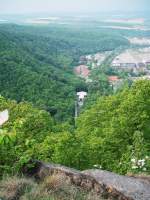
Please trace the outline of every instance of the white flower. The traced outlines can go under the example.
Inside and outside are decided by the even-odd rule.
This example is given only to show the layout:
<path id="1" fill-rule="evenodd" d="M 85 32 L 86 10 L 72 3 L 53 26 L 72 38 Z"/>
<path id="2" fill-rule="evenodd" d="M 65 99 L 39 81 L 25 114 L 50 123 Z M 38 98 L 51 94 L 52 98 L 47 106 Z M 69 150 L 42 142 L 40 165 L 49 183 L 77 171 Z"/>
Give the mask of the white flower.
<path id="1" fill-rule="evenodd" d="M 137 169 L 139 167 L 137 166 L 132 166 L 132 169 Z"/>
<path id="2" fill-rule="evenodd" d="M 94 167 L 100 169 L 102 168 L 102 166 L 97 164 L 92 167 Z"/>
<path id="3" fill-rule="evenodd" d="M 132 157 L 131 162 L 135 163 L 137 161 L 133 158 Z"/>
<path id="4" fill-rule="evenodd" d="M 145 159 L 141 160 L 138 160 L 138 165 L 143 167 L 145 164 Z"/>

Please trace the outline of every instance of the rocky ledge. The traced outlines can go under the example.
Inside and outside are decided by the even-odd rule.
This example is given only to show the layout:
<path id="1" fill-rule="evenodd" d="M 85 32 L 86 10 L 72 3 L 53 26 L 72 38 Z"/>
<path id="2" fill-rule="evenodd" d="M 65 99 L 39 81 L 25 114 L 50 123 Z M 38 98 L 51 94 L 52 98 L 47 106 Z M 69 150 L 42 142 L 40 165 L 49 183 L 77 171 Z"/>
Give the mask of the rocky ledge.
<path id="1" fill-rule="evenodd" d="M 135 177 L 129 177 L 115 174 L 115 173 L 110 172 L 101 170 L 97 170 L 93 169 L 84 171 L 78 171 L 64 166 L 52 164 L 47 164 L 39 161 L 35 161 L 30 165 L 28 165 L 23 168 L 23 173 L 29 176 L 35 177 L 36 179 L 40 181 L 44 180 L 45 177 L 50 176 L 55 174 L 59 174 L 65 176 L 67 181 L 70 181 L 70 183 L 76 186 L 81 187 L 88 191 L 92 190 L 96 192 L 106 199 L 125 200 L 150 200 L 150 179 L 148 176 L 146 179 Z"/>

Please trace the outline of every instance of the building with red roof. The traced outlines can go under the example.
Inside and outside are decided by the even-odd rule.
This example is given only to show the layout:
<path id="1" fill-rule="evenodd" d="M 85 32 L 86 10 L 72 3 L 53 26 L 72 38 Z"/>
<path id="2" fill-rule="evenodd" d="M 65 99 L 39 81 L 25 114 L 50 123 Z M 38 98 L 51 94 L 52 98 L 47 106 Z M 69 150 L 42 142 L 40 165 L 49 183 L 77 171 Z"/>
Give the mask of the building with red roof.
<path id="1" fill-rule="evenodd" d="M 109 76 L 108 79 L 109 82 L 115 82 L 119 80 L 119 77 L 117 76 Z"/>
<path id="2" fill-rule="evenodd" d="M 84 78 L 88 78 L 88 77 L 90 74 L 90 69 L 89 71 L 88 66 L 84 65 L 79 65 L 81 66 L 77 66 L 75 69 L 75 73 L 79 76 L 83 77 Z"/>

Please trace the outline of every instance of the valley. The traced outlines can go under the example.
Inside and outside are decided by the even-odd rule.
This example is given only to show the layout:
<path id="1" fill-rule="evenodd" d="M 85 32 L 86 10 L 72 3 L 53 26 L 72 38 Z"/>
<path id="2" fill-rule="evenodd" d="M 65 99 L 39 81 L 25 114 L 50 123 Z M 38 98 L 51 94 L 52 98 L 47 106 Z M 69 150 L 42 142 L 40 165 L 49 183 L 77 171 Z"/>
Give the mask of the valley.
<path id="1" fill-rule="evenodd" d="M 146 13 L 129 14 L 115 13 L 74 14 L 35 14 L 21 16 L 2 15 L 0 22 L 0 179 L 6 179 L 4 176 L 19 175 L 9 179 L 7 184 L 13 180 L 17 188 L 21 181 L 31 184 L 30 191 L 21 196 L 32 200 L 33 193 L 36 199 L 48 200 L 53 195 L 61 199 L 67 200 L 60 195 L 62 191 L 67 192 L 71 190 L 71 193 L 63 194 L 74 200 L 76 197 L 72 196 L 72 191 L 76 189 L 75 195 L 81 195 L 82 199 L 101 198 L 98 192 L 93 198 L 91 192 L 87 195 L 83 189 L 77 187 L 78 183 L 74 185 L 70 185 L 68 190 L 61 187 L 57 194 L 47 184 L 55 184 L 56 192 L 58 188 L 56 177 L 50 177 L 50 182 L 36 182 L 18 178 L 29 165 L 29 170 L 39 170 L 30 164 L 33 160 L 39 163 L 50 163 L 44 166 L 51 168 L 51 163 L 57 164 L 80 170 L 83 178 L 79 184 L 86 182 L 86 188 L 90 182 L 84 179 L 87 169 L 95 169 L 94 173 L 89 171 L 93 178 L 99 173 L 98 185 L 108 192 L 102 191 L 103 195 L 108 194 L 114 198 L 116 191 L 121 191 L 118 184 L 110 183 L 116 187 L 112 190 L 108 187 L 103 188 L 101 183 L 102 175 L 105 171 L 104 183 L 107 183 L 107 176 L 111 177 L 112 172 L 122 175 L 133 176 L 148 176 L 150 171 L 150 85 L 150 15 Z M 114 174 L 123 185 L 122 177 L 131 181 L 135 192 L 140 196 L 131 178 Z M 140 200 L 134 194 L 130 195 L 136 200 Z M 117 199 L 125 199 L 121 196 L 117 193 Z M 149 187 L 148 183 L 136 182 Z M 128 183 L 124 189 L 128 193 Z M 35 190 L 40 187 L 36 197 Z M 79 181 L 74 177 L 73 181 Z M 3 185 L 6 182 L 2 180 Z"/>

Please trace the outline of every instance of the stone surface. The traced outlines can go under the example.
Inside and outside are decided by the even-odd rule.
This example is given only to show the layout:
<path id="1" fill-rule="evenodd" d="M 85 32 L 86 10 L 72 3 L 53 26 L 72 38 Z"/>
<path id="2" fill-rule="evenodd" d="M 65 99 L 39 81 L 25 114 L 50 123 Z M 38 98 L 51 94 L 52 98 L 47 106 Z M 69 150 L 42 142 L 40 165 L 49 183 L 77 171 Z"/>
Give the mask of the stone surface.
<path id="1" fill-rule="evenodd" d="M 145 183 L 150 184 L 150 175 L 144 176 L 146 175 L 129 175 L 129 177 L 132 177 L 144 182 Z"/>
<path id="2" fill-rule="evenodd" d="M 50 164 L 43 163 L 38 161 L 34 161 L 34 164 L 32 168 L 30 164 L 30 168 L 26 166 L 23 168 L 23 172 L 29 176 L 32 176 L 39 180 L 43 181 L 45 177 L 55 174 L 60 174 L 64 176 L 66 176 L 66 180 L 68 180 L 68 178 L 72 185 L 73 184 L 77 186 L 81 187 L 88 191 L 93 190 L 100 194 L 107 199 L 112 200 L 110 199 L 121 200 L 150 200 L 150 185 L 149 183 L 137 178 L 118 175 L 117 174 L 106 171 L 100 170 L 95 170 L 93 169 L 80 172 L 80 171 L 76 170 L 66 167 L 60 165 Z"/>
<path id="3" fill-rule="evenodd" d="M 99 184 L 103 184 L 107 187 L 110 192 L 116 191 L 121 194 L 128 199 L 141 200 L 150 200 L 150 185 L 142 180 L 136 178 L 124 176 L 118 175 L 114 173 L 109 172 L 100 170 L 88 170 L 84 171 L 84 174 L 90 175 L 91 177 L 95 178 L 95 179 Z"/>

